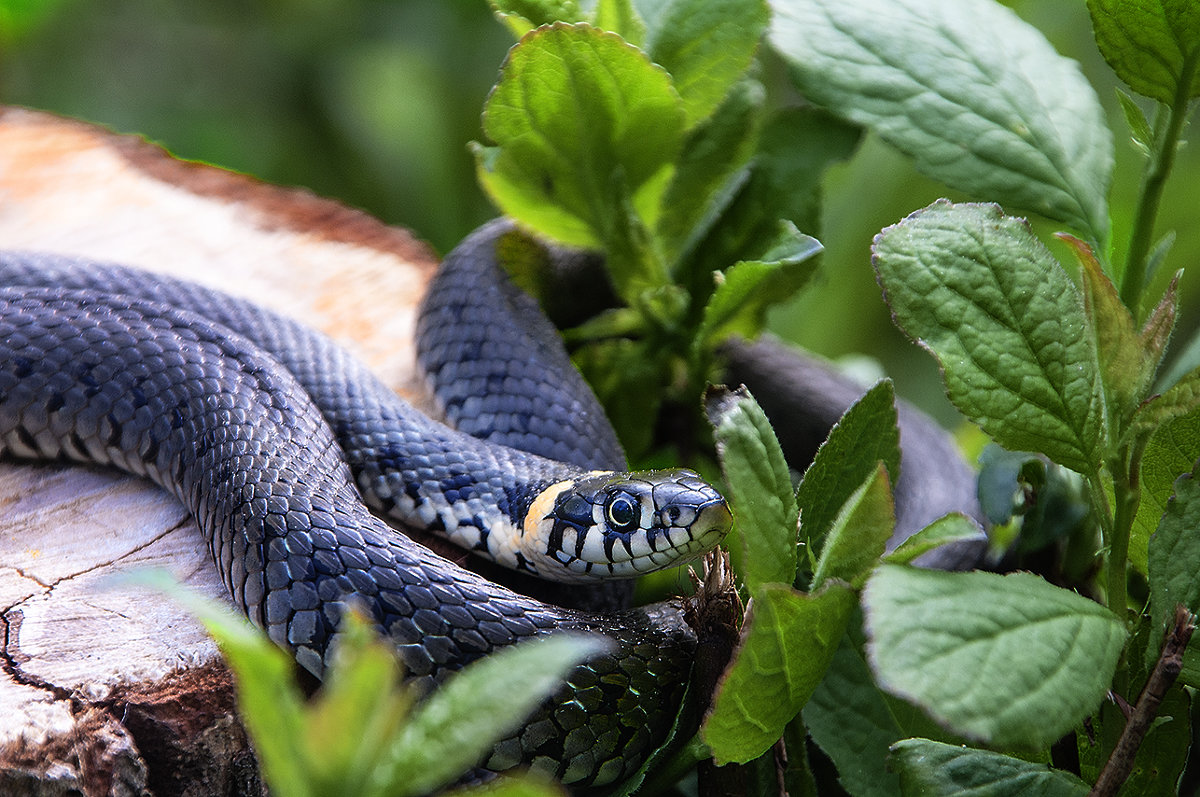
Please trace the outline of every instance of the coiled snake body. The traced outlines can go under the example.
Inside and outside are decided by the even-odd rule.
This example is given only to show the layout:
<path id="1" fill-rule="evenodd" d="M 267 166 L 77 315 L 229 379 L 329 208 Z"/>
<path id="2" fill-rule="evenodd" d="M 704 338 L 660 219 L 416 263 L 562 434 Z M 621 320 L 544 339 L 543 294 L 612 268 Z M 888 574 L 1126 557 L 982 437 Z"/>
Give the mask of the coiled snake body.
<path id="1" fill-rule="evenodd" d="M 483 765 L 495 771 L 530 763 L 569 783 L 598 786 L 624 779 L 663 740 L 679 706 L 695 644 L 677 605 L 664 604 L 612 614 L 593 614 L 535 601 L 461 568 L 397 533 L 369 512 L 363 502 L 450 537 L 509 566 L 540 573 L 557 568 L 569 580 L 604 572 L 626 576 L 713 547 L 730 524 L 721 496 L 688 471 L 625 478 L 587 472 L 588 467 L 618 468 L 621 451 L 589 404 L 575 406 L 571 385 L 548 413 L 581 418 L 599 444 L 577 446 L 580 430 L 541 435 L 536 427 L 543 413 L 514 413 L 517 419 L 486 442 L 433 422 L 400 400 L 348 354 L 318 334 L 242 301 L 181 281 L 149 279 L 142 272 L 55 256 L 0 253 L 0 454 L 32 459 L 68 459 L 117 467 L 149 478 L 176 495 L 197 519 L 234 601 L 311 672 L 321 674 L 330 640 L 347 600 L 364 602 L 376 624 L 394 640 L 410 675 L 432 681 L 495 648 L 555 630 L 596 631 L 615 640 L 615 650 L 574 669 L 567 683 L 522 730 L 498 744 Z M 463 267 L 494 266 L 494 242 L 504 227 L 484 227 L 456 255 Z M 433 337 L 430 370 L 442 370 L 471 339 Z M 468 399 L 453 390 L 440 398 L 452 418 Z M 509 553 L 514 538 L 533 538 L 531 553 Z M 517 379 L 535 397 L 552 395 L 534 380 Z M 453 302 L 427 315 L 464 312 Z M 568 463 L 528 453 L 540 447 Z M 472 312 L 492 313 L 487 301 Z"/>

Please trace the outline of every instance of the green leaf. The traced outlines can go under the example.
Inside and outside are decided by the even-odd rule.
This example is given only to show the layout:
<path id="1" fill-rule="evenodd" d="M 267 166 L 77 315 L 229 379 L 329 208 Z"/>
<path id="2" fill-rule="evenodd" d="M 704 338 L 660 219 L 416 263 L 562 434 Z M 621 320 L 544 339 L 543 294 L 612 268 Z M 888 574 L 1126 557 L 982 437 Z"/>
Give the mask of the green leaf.
<path id="1" fill-rule="evenodd" d="M 996 205 L 953 204 L 941 200 L 878 234 L 873 245 L 873 262 L 896 324 L 918 343 L 931 351 L 941 364 L 949 398 L 960 411 L 1009 450 L 1040 451 L 1054 461 L 1086 475 L 1097 469 L 1105 433 L 1105 414 L 1095 347 L 1079 294 L 1067 274 L 1021 220 L 1004 216 Z"/>
<path id="2" fill-rule="evenodd" d="M 887 542 L 895 528 L 894 504 L 887 468 L 882 461 L 877 463 L 875 471 L 851 494 L 833 522 L 821 548 L 812 579 L 812 589 L 818 589 L 830 579 L 839 579 L 859 588 L 885 551 Z"/>
<path id="3" fill-rule="evenodd" d="M 1200 406 L 1172 418 L 1157 428 L 1148 441 L 1141 460 L 1141 499 L 1130 535 L 1129 561 L 1140 573 L 1146 573 L 1148 568 L 1148 548 L 1151 537 L 1164 515 L 1177 478 L 1191 471 L 1200 457 Z M 1200 372 L 1194 383 L 1194 389 L 1200 394 Z M 1185 388 L 1183 381 L 1176 387 Z"/>
<path id="4" fill-rule="evenodd" d="M 925 736 L 942 739 L 950 738 L 918 708 L 909 703 L 882 692 L 875 683 L 856 631 L 861 622 L 860 616 L 857 623 L 853 620 L 838 648 L 822 682 L 804 708 L 803 716 L 813 739 L 835 764 L 841 784 L 855 797 L 889 797 L 900 794 L 898 775 L 886 765 L 889 748 L 896 741 L 913 736 Z"/>
<path id="5" fill-rule="evenodd" d="M 800 711 L 826 672 L 856 601 L 853 591 L 843 585 L 832 584 L 817 594 L 805 595 L 785 585 L 767 584 L 754 593 L 738 648 L 700 731 L 703 739 L 709 745 L 718 764 L 750 761 L 765 752 L 779 739 L 789 721 Z"/>
<path id="6" fill-rule="evenodd" d="M 1155 396 L 1140 407 L 1134 419 L 1134 432 L 1141 434 L 1148 434 L 1164 425 L 1189 414 L 1200 407 L 1200 368 L 1185 375 L 1163 394 Z"/>
<path id="7" fill-rule="evenodd" d="M 330 663 L 321 688 L 305 708 L 303 737 L 305 757 L 291 765 L 308 771 L 310 781 L 321 793 L 330 794 L 339 792 L 367 795 L 379 792 L 375 776 L 388 758 L 396 736 L 413 702 L 413 695 L 401 684 L 401 669 L 394 646 L 380 637 L 373 626 L 356 610 L 344 615 L 330 655 Z M 269 733 L 278 734 L 281 730 L 275 726 Z"/>
<path id="8" fill-rule="evenodd" d="M 529 641 L 502 649 L 465 667 L 426 698 L 412 712 L 395 747 L 389 782 L 405 786 L 401 793 L 409 795 L 426 794 L 453 781 L 479 762 L 495 743 L 523 724 L 529 714 L 561 684 L 568 671 L 585 659 L 609 649 L 602 638 L 558 635 Z"/>
<path id="9" fill-rule="evenodd" d="M 1169 105 L 1175 104 L 1177 95 L 1188 98 L 1200 95 L 1200 88 L 1195 81 L 1195 72 L 1200 56 L 1200 8 L 1191 0 L 1088 0 L 1097 46 L 1115 73 L 1135 91 Z"/>
<path id="10" fill-rule="evenodd" d="M 571 22 L 583 21 L 583 14 L 578 2 L 574 0 L 489 0 L 489 4 L 498 18 L 505 23 L 516 36 L 520 37 L 533 28 L 558 21 Z"/>
<path id="11" fill-rule="evenodd" d="M 1157 374 L 1171 336 L 1174 330 L 1178 311 L 1178 284 L 1183 272 L 1179 270 L 1173 277 L 1159 302 L 1152 311 L 1140 332 L 1140 339 L 1148 361 L 1151 363 L 1151 371 Z"/>
<path id="12" fill-rule="evenodd" d="M 819 241 L 802 233 L 789 222 L 782 222 L 779 240 L 760 260 L 738 261 L 719 277 L 716 288 L 706 306 L 697 339 L 701 346 L 714 347 L 729 336 L 736 335 L 749 339 L 757 337 L 765 327 L 767 311 L 774 305 L 790 297 L 811 278 L 817 267 L 816 255 L 823 249 Z"/>
<path id="13" fill-rule="evenodd" d="M 304 698 L 294 678 L 294 664 L 290 656 L 269 640 L 267 636 L 225 605 L 204 598 L 182 586 L 167 571 L 151 570 L 131 575 L 128 581 L 157 590 L 181 605 L 198 618 L 215 640 L 235 675 L 239 709 L 252 740 L 266 781 L 274 793 L 284 797 L 305 797 L 318 794 L 319 785 L 311 782 L 309 760 L 304 738 L 305 728 Z"/>
<path id="14" fill-rule="evenodd" d="M 534 773 L 523 773 L 519 775 L 505 775 L 484 785 L 458 791 L 444 792 L 449 797 L 563 797 L 564 791 L 561 786 L 539 777 Z"/>
<path id="15" fill-rule="evenodd" d="M 880 461 L 884 463 L 894 484 L 899 478 L 900 455 L 894 393 L 890 381 L 884 380 L 873 387 L 849 409 L 832 429 L 803 476 L 797 494 L 797 502 L 801 508 L 800 537 L 802 543 L 808 546 L 814 564 L 827 534 L 847 501 L 875 472 Z"/>
<path id="16" fill-rule="evenodd" d="M 1089 793 L 1090 786 L 1072 774 L 1052 769 L 1045 765 L 993 752 L 919 738 L 902 740 L 893 745 L 891 762 L 900 773 L 901 789 L 907 794 L 919 794 L 925 797 L 946 797 L 979 794 L 986 794 L 990 797 L 1054 797 L 1083 796 Z"/>
<path id="17" fill-rule="evenodd" d="M 1099 100 L 1075 62 L 1058 55 L 1039 31 L 1018 18 L 1011 10 L 989 0 L 773 0 L 775 14 L 769 36 L 772 45 L 783 55 L 805 95 L 841 116 L 869 128 L 915 160 L 916 168 L 956 189 L 979 197 L 1031 210 L 1074 226 L 1102 244 L 1108 238 L 1107 196 L 1113 162 L 1111 138 Z"/>
<path id="18" fill-rule="evenodd" d="M 746 169 L 758 138 L 765 92 L 758 82 L 743 81 L 736 85 L 722 104 L 707 121 L 690 131 L 663 201 L 663 206 L 656 233 L 662 240 L 668 263 L 675 264 L 713 224 L 717 216 L 725 209 L 736 190 L 747 178 Z"/>
<path id="19" fill-rule="evenodd" d="M 688 127 L 694 126 L 713 112 L 750 65 L 769 18 L 766 0 L 659 0 L 643 5 L 646 33 L 642 48 L 671 74 L 685 107 Z"/>
<path id="20" fill-rule="evenodd" d="M 1108 408 L 1122 423 L 1145 395 L 1153 379 L 1158 360 L 1149 360 L 1132 314 L 1122 301 L 1116 287 L 1104 272 L 1092 249 L 1086 242 L 1066 234 L 1058 234 L 1059 238 L 1069 244 L 1080 263 L 1085 311 L 1090 321 L 1095 337 L 1101 376 L 1109 399 Z"/>
<path id="21" fill-rule="evenodd" d="M 629 43 L 641 47 L 646 31 L 644 23 L 634 7 L 632 0 L 598 0 L 591 22 L 595 27 L 616 33 Z"/>
<path id="22" fill-rule="evenodd" d="M 1131 96 L 1119 89 L 1117 91 L 1118 99 L 1127 123 L 1130 129 L 1132 140 L 1137 148 L 1144 155 L 1148 157 L 1153 150 L 1154 136 L 1149 123 L 1140 107 Z"/>
<path id="23" fill-rule="evenodd" d="M 625 338 L 612 338 L 581 348 L 575 355 L 573 360 L 599 399 L 629 458 L 635 461 L 650 448 L 653 441 L 653 424 L 646 421 L 657 416 L 663 400 L 662 389 L 648 390 L 645 386 L 660 384 L 664 373 L 669 372 L 669 352 L 644 340 L 632 340 Z"/>
<path id="24" fill-rule="evenodd" d="M 881 687 L 916 703 L 953 732 L 1000 747 L 1040 748 L 1052 743 L 1094 711 L 1108 690 L 1126 638 L 1122 624 L 1102 606 L 1025 572 L 1003 576 L 982 572 L 950 573 L 884 564 L 870 577 L 863 595 L 870 663 Z"/>
<path id="25" fill-rule="evenodd" d="M 682 104 L 666 72 L 617 36 L 586 25 L 557 24 L 531 31 L 510 52 L 484 111 L 484 132 L 498 146 L 476 149 L 478 172 L 481 183 L 504 213 L 554 239 L 573 246 L 607 249 L 614 274 L 620 294 L 628 301 L 643 289 L 666 283 L 665 270 L 641 250 L 647 245 L 640 225 L 652 225 L 684 133 Z"/>
<path id="26" fill-rule="evenodd" d="M 1195 532 L 1200 526 L 1200 466 L 1174 482 L 1174 494 L 1168 502 L 1163 516 L 1148 544 L 1148 573 L 1150 585 L 1150 604 L 1151 618 L 1165 631 L 1177 604 L 1182 604 L 1194 614 L 1200 613 L 1200 536 Z"/>
<path id="27" fill-rule="evenodd" d="M 884 556 L 886 561 L 896 564 L 908 564 L 929 551 L 958 541 L 979 539 L 983 530 L 977 521 L 961 513 L 950 513 L 936 520 L 909 537 L 894 550 Z"/>
<path id="28" fill-rule="evenodd" d="M 737 570 L 751 593 L 755 593 L 761 584 L 772 582 L 792 584 L 796 573 L 798 513 L 786 461 L 764 412 L 745 389 L 731 391 L 721 388 L 711 388 L 705 398 L 706 410 L 714 431 L 715 443 L 727 484 L 733 513 L 737 521 L 735 534 L 740 538 L 743 556 Z"/>
<path id="29" fill-rule="evenodd" d="M 677 280 L 693 286 L 712 286 L 712 273 L 740 260 L 760 259 L 778 240 L 781 220 L 790 221 L 799 229 L 812 233 L 819 229 L 821 218 L 822 178 L 829 166 L 850 156 L 862 131 L 821 110 L 788 108 L 774 114 L 765 123 L 748 171 L 735 172 L 717 193 L 712 204 L 691 235 L 677 245 L 676 263 L 687 266 L 687 273 L 677 274 Z M 669 212 L 664 210 L 664 222 Z"/>

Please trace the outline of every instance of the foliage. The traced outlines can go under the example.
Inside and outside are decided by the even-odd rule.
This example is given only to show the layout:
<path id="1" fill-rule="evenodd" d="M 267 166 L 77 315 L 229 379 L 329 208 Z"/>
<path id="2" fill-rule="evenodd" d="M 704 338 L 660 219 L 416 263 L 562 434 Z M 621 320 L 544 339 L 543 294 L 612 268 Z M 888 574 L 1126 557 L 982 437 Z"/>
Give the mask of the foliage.
<path id="1" fill-rule="evenodd" d="M 891 385 L 882 382 L 845 414 L 793 492 L 776 438 L 751 396 L 710 394 L 708 415 L 740 530 L 734 545 L 750 606 L 739 646 L 700 733 L 717 762 L 754 762 L 762 770 L 776 741 L 812 737 L 830 756 L 852 794 L 957 793 L 968 788 L 1069 795 L 1087 788 L 1079 776 L 1046 766 L 1050 745 L 1077 732 L 1113 689 L 1132 699 L 1154 661 L 1176 603 L 1200 611 L 1194 475 L 1199 446 L 1200 379 L 1193 370 L 1164 392 L 1154 386 L 1177 315 L 1177 278 L 1145 313 L 1143 289 L 1167 253 L 1145 246 L 1197 82 L 1200 30 L 1191 5 L 1090 3 L 1100 50 L 1128 86 L 1160 103 L 1153 125 L 1126 95 L 1124 110 L 1147 166 L 1128 254 L 1112 257 L 1108 194 L 1114 163 L 1112 137 L 1097 97 L 1075 63 L 1057 54 L 1036 30 L 993 1 L 775 0 L 765 39 L 803 95 L 849 123 L 872 130 L 949 188 L 992 203 L 938 201 L 879 233 L 871 250 L 876 276 L 896 325 L 938 360 L 949 400 L 997 444 L 986 467 L 989 513 L 1017 533 L 1016 551 L 1092 545 L 1075 586 L 1104 605 L 1031 574 L 940 573 L 912 567 L 916 552 L 971 533 L 972 521 L 952 515 L 915 536 L 909 548 L 887 555 L 899 451 Z M 604 249 L 621 307 L 572 338 L 586 346 L 581 362 L 662 380 L 652 394 L 687 397 L 715 372 L 724 333 L 756 335 L 766 306 L 799 287 L 811 266 L 804 221 L 771 196 L 747 196 L 785 171 L 786 158 L 760 157 L 771 126 L 789 115 L 756 70 L 728 69 L 757 43 L 723 29 L 762 30 L 761 4 L 729 2 L 706 14 L 688 0 L 600 3 L 558 22 L 551 4 L 494 2 L 497 12 L 522 32 L 484 114 L 492 147 L 477 149 L 481 180 L 502 210 L 547 236 Z M 670 35 L 661 21 L 692 16 L 723 48 L 698 47 L 685 65 L 655 52 Z M 1071 228 L 1060 237 L 1079 263 L 1074 279 L 1026 222 L 1008 215 L 1002 204 Z M 1172 695 L 1162 704 L 1153 747 L 1174 750 L 1191 738 L 1186 704 Z M 1185 759 L 1173 753 L 1136 772 L 1140 789 L 1171 791 Z M 1094 780 L 1116 742 L 1108 732 L 1092 748 L 1079 736 Z M 736 295 L 745 315 L 713 336 L 712 318 Z M 705 81 L 701 97 L 690 78 L 708 57 L 725 82 Z M 868 751 L 889 749 L 894 770 L 868 773 Z M 846 154 L 836 127 L 827 140 L 825 165 Z M 1129 599 L 1128 579 L 1150 596 L 1146 613 Z M 821 168 L 793 189 L 820 196 Z M 632 413 L 642 423 L 661 409 L 655 397 Z M 768 284 L 764 275 L 784 268 L 796 275 Z M 611 390 L 628 396 L 634 386 L 609 380 Z"/>
<path id="2" fill-rule="evenodd" d="M 795 489 L 773 433 L 750 395 L 725 393 L 708 402 L 713 435 L 739 526 L 735 547 L 749 608 L 739 647 L 698 736 L 703 751 L 721 762 L 749 762 L 757 782 L 774 782 L 773 745 L 784 738 L 790 767 L 807 772 L 806 737 L 823 749 L 851 794 L 1082 793 L 1102 773 L 1125 722 L 1105 693 L 1136 700 L 1177 603 L 1200 612 L 1196 470 L 1200 465 L 1200 345 L 1192 344 L 1165 375 L 1162 366 L 1179 311 L 1179 280 L 1155 280 L 1174 238 L 1155 239 L 1155 226 L 1200 83 L 1200 13 L 1193 2 L 1088 0 L 1098 52 L 1137 97 L 1121 92 L 1120 107 L 1142 175 L 1133 198 L 1108 195 L 1114 176 L 1113 135 L 1092 85 L 1031 26 L 994 0 L 771 0 L 525 0 L 492 0 L 496 13 L 517 38 L 484 109 L 483 141 L 473 148 L 477 178 L 499 208 L 530 229 L 566 243 L 604 248 L 619 305 L 568 333 L 632 455 L 645 462 L 664 458 L 652 419 L 693 411 L 704 383 L 719 372 L 721 344 L 734 334 L 752 338 L 815 270 L 821 199 L 829 167 L 851 156 L 865 128 L 964 201 L 937 201 L 879 233 L 871 250 L 875 275 L 896 325 L 937 360 L 949 401 L 999 445 L 986 453 L 980 494 L 1014 555 L 1048 551 L 1073 560 L 1046 569 L 1068 589 L 1032 574 L 934 573 L 911 566 L 919 552 L 975 533 L 970 519 L 949 515 L 887 553 L 899 459 L 892 385 L 882 381 L 845 414 Z M 1193 736 L 1188 693 L 1178 686 L 1167 692 L 1136 759 L 1128 788 L 1147 794 L 1174 792 Z M 1181 683 L 1200 687 L 1200 653 L 1185 653 Z M 1054 742 L 1080 749 L 1077 769 L 1050 755 Z M 1043 242 L 1045 225 L 1065 225 L 1072 234 Z M 1051 248 L 1066 246 L 1079 266 L 1064 267 Z M 259 711 L 296 711 L 289 699 Z M 1124 252 L 1114 229 L 1129 224 Z M 1010 214 L 1035 213 L 1034 227 Z"/>
<path id="3" fill-rule="evenodd" d="M 396 652 L 356 610 L 345 614 L 319 691 L 307 701 L 296 678 L 292 658 L 241 616 L 185 590 L 161 571 L 145 571 L 133 578 L 168 595 L 194 613 L 216 640 L 237 679 L 238 702 L 272 793 L 285 797 L 350 797 L 423 795 L 452 784 L 483 759 L 494 743 L 520 726 L 529 713 L 560 684 L 567 672 L 582 660 L 605 649 L 604 639 L 560 634 L 515 646 L 465 667 L 423 700 L 412 687 L 401 683 L 401 667 Z M 514 777 L 480 792 L 515 797 L 550 797 L 560 790 L 534 777 Z"/>

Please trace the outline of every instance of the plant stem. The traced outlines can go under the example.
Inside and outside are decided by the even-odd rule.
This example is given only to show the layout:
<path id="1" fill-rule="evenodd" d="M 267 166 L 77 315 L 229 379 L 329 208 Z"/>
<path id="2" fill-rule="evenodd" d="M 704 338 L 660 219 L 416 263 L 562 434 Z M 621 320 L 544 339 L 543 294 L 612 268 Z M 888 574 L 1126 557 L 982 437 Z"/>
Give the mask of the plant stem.
<path id="1" fill-rule="evenodd" d="M 1157 663 L 1145 685 L 1114 749 L 1090 792 L 1088 797 L 1105 797 L 1116 794 L 1132 770 L 1137 752 L 1152 724 L 1162 700 L 1180 673 L 1183 654 L 1195 628 L 1194 617 L 1180 604 L 1175 610 L 1174 623 L 1165 641 Z"/>
<path id="2" fill-rule="evenodd" d="M 1126 573 L 1128 555 L 1129 527 L 1125 528 L 1122 535 L 1115 522 L 1103 481 L 1097 471 L 1087 477 L 1093 508 L 1101 528 L 1103 543 L 1107 550 L 1107 607 L 1124 622 L 1127 614 Z M 1120 490 L 1114 473 L 1114 484 L 1118 502 L 1121 498 Z"/>
<path id="3" fill-rule="evenodd" d="M 1158 145 L 1148 161 L 1144 175 L 1123 275 L 1121 282 L 1121 299 L 1139 319 L 1141 299 L 1146 275 L 1146 260 L 1152 244 L 1153 229 L 1166 181 L 1171 171 L 1184 125 L 1188 116 L 1192 79 L 1197 65 L 1196 56 L 1192 55 L 1184 63 L 1172 103 L 1167 109 L 1168 117 L 1164 132 L 1158 141 Z"/>

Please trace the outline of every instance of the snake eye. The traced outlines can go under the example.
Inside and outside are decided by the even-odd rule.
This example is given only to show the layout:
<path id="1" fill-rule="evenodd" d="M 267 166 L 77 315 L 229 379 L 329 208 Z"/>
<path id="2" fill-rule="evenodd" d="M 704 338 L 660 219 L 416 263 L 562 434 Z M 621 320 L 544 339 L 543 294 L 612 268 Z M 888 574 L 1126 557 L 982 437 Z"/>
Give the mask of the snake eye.
<path id="1" fill-rule="evenodd" d="M 637 499 L 624 492 L 620 492 L 610 497 L 606 508 L 608 521 L 617 531 L 624 531 L 635 525 L 638 518 Z"/>

